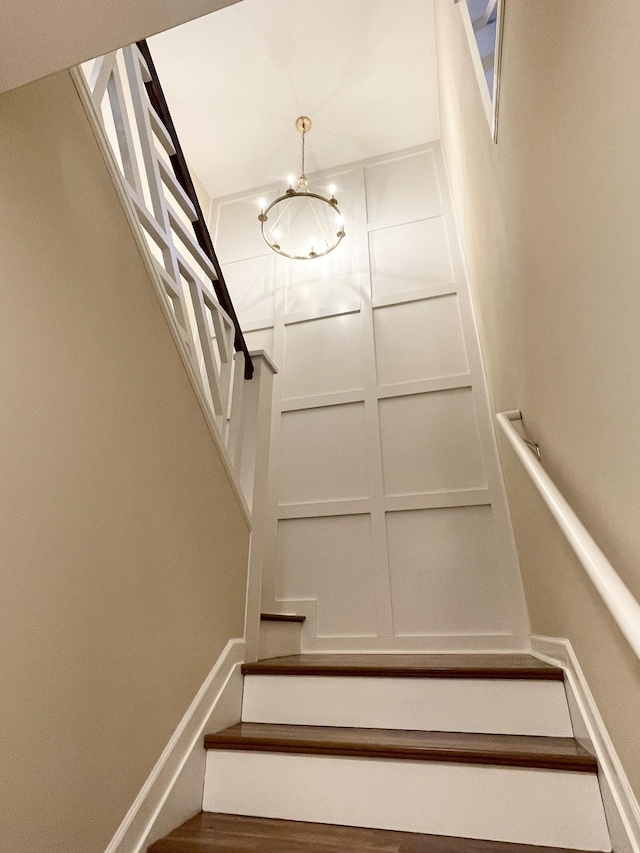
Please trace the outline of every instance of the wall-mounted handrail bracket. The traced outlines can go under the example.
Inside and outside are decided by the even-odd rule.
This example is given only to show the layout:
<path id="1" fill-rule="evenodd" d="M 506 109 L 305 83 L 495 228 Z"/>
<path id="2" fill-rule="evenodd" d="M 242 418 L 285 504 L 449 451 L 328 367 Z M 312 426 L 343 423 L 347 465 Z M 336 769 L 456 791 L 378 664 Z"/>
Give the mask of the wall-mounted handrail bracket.
<path id="1" fill-rule="evenodd" d="M 525 444 L 526 444 L 535 455 L 540 462 L 541 458 L 541 450 L 537 441 L 529 439 L 527 435 L 522 414 L 519 410 L 515 410 L 504 414 L 513 422 L 518 420 L 522 422 L 523 434 L 520 436 Z"/>
<path id="2" fill-rule="evenodd" d="M 496 418 L 507 439 L 522 463 L 581 563 L 625 637 L 636 654 L 640 659 L 640 604 L 630 591 L 540 463 L 529 450 L 528 443 L 514 426 L 514 422 L 522 419 L 521 412 L 516 410 L 496 414 Z"/>

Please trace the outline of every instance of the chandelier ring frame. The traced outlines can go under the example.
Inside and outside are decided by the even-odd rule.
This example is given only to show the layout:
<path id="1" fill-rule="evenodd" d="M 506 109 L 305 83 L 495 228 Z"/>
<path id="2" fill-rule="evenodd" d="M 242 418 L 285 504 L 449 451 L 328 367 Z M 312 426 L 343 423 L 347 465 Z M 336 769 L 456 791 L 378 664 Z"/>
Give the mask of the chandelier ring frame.
<path id="1" fill-rule="evenodd" d="M 268 214 L 277 204 L 297 198 L 309 199 L 315 199 L 327 205 L 340 217 L 342 217 L 336 198 L 329 199 L 308 190 L 298 191 L 290 189 L 274 200 L 257 216 L 261 224 L 261 232 L 264 240 L 271 249 L 282 256 L 294 260 L 308 260 L 318 258 L 328 254 L 336 248 L 345 236 L 344 223 L 340 224 L 340 228 L 336 233 L 337 239 L 321 253 L 313 251 L 305 255 L 297 255 L 286 252 L 279 244 L 271 241 L 265 232 L 265 224 L 268 220 Z"/>

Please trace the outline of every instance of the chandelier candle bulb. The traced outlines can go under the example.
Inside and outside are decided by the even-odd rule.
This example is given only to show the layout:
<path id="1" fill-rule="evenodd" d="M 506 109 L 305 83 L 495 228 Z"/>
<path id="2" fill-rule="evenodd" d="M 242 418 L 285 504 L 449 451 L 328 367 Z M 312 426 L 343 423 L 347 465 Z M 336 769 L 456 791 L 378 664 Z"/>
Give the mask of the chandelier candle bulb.
<path id="1" fill-rule="evenodd" d="M 301 135 L 301 164 L 300 175 L 297 181 L 293 174 L 287 177 L 288 186 L 283 194 L 270 203 L 263 199 L 259 199 L 261 231 L 263 238 L 272 250 L 285 257 L 296 260 L 307 260 L 326 255 L 337 247 L 345 235 L 344 219 L 340 213 L 335 195 L 336 185 L 329 185 L 330 199 L 309 189 L 308 182 L 305 172 L 305 137 L 312 124 L 308 117 L 302 116 L 296 120 L 296 127 Z M 297 254 L 295 248 L 295 236 L 290 234 L 290 228 L 299 228 L 303 222 L 319 229 L 319 235 L 311 238 L 309 254 Z M 263 227 L 273 209 L 273 223 L 270 229 Z M 284 232 L 275 228 L 283 220 Z"/>

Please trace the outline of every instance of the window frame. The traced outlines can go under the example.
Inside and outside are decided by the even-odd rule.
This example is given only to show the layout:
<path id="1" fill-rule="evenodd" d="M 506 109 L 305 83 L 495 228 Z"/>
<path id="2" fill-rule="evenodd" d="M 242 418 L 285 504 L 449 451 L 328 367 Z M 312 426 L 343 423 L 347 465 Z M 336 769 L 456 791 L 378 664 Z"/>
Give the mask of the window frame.
<path id="1" fill-rule="evenodd" d="M 500 84 L 502 60 L 502 51 L 505 5 L 507 0 L 497 0 L 496 27 L 496 38 L 494 56 L 494 66 L 493 93 L 489 92 L 484 70 L 479 52 L 473 25 L 466 0 L 454 0 L 459 7 L 467 39 L 485 113 L 493 142 L 497 144 L 498 138 L 498 127 Z"/>

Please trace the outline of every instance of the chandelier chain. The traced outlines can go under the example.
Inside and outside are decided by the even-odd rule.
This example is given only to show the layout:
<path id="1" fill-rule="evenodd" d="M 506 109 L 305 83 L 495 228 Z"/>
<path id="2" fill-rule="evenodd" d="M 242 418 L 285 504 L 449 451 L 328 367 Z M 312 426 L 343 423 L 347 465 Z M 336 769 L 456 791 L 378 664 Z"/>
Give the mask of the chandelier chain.
<path id="1" fill-rule="evenodd" d="M 301 173 L 301 177 L 305 177 L 305 138 L 306 132 L 303 128 L 302 135 L 302 152 Z"/>

